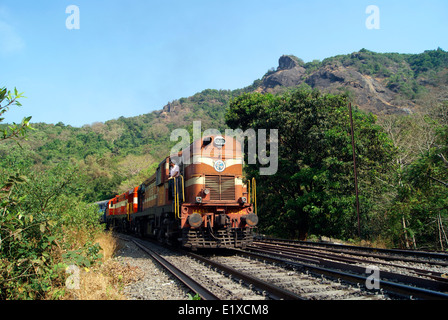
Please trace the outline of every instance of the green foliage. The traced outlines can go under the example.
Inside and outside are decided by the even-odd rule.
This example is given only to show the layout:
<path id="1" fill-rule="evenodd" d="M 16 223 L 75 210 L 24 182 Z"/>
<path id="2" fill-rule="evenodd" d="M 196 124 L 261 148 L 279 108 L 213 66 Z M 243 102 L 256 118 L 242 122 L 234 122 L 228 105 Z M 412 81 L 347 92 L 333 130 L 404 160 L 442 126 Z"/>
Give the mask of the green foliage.
<path id="1" fill-rule="evenodd" d="M 99 224 L 99 215 L 96 208 L 81 201 L 76 194 L 79 189 L 79 181 L 74 180 L 75 172 L 66 166 L 49 169 L 45 173 L 35 172 L 21 168 L 19 173 L 13 173 L 17 168 L 2 169 L 2 177 L 10 177 L 0 183 L 2 187 L 0 197 L 1 202 L 0 223 L 0 262 L 2 267 L 0 274 L 1 299 L 47 299 L 49 294 L 59 294 L 65 277 L 64 268 L 68 263 L 75 263 L 81 266 L 88 266 L 100 259 L 98 244 L 92 244 L 93 238 L 85 244 L 80 244 L 78 238 L 82 235 L 94 236 L 103 229 Z M 73 260 L 67 259 L 71 252 L 78 252 L 83 259 Z M 72 250 L 72 246 L 81 246 L 80 251 Z M 63 262 L 60 255 L 65 252 L 67 257 L 62 254 Z"/>
<path id="2" fill-rule="evenodd" d="M 278 172 L 272 176 L 259 177 L 260 164 L 248 165 L 246 169 L 248 176 L 257 178 L 257 192 L 260 196 L 261 227 L 268 233 L 274 233 L 284 236 L 305 238 L 308 232 L 347 238 L 356 235 L 356 217 L 354 203 L 353 169 L 349 119 L 346 96 L 324 95 L 316 91 L 298 90 L 279 96 L 255 94 L 245 94 L 232 101 L 226 115 L 226 123 L 232 128 L 249 129 L 278 129 L 279 139 Z M 375 178 L 387 176 L 394 149 L 383 130 L 376 124 L 374 117 L 355 110 L 354 117 L 359 174 L 361 182 L 360 191 L 363 196 L 362 219 L 366 222 L 373 218 L 371 212 L 376 206 L 375 200 L 381 191 Z M 371 223 L 367 223 L 363 223 L 363 235 L 371 235 Z"/>
<path id="3" fill-rule="evenodd" d="M 189 293 L 186 295 L 188 296 L 188 300 L 201 300 L 201 297 L 197 293 L 193 296 Z"/>
<path id="4" fill-rule="evenodd" d="M 99 253 L 100 249 L 101 249 L 98 243 L 93 243 L 89 240 L 82 249 L 74 250 L 66 251 L 68 252 L 61 254 L 65 265 L 69 265 L 74 264 L 81 267 L 91 267 L 91 265 L 98 262 L 104 256 Z"/>
<path id="5" fill-rule="evenodd" d="M 409 56 L 408 62 L 417 75 L 431 70 L 438 71 L 443 68 L 448 68 L 448 52 L 444 51 L 440 47 L 436 50 L 428 50 L 423 53 Z"/>
<path id="6" fill-rule="evenodd" d="M 60 162 L 59 164 L 36 167 L 33 158 L 39 159 L 24 141 L 24 147 L 19 148 L 5 140 L 25 138 L 27 134 L 29 117 L 19 126 L 12 126 L 0 139 L 5 147 L 0 163 L 0 299 L 37 299 L 60 298 L 64 293 L 65 269 L 68 263 L 74 263 L 85 267 L 97 262 L 101 258 L 99 245 L 92 242 L 95 236 L 102 228 L 99 224 L 99 213 L 97 208 L 82 201 L 84 188 L 83 176 L 75 165 L 69 161 Z M 1 109 L 2 114 L 12 105 L 20 105 L 16 99 L 22 96 L 15 91 L 15 96 L 5 89 L 1 89 L 1 101 L 6 100 L 8 104 Z M 86 243 L 80 243 L 79 237 L 87 237 Z"/>
<path id="7" fill-rule="evenodd" d="M 368 75 L 379 78 L 385 78 L 387 87 L 407 99 L 415 100 L 427 91 L 422 83 L 437 83 L 438 72 L 448 68 L 448 52 L 439 48 L 436 50 L 428 50 L 420 54 L 377 53 L 364 49 L 349 55 L 341 55 L 329 58 L 322 61 L 322 66 L 331 65 L 339 65 L 354 68 L 364 75 Z M 310 68 L 316 68 L 316 63 L 310 64 Z"/>
<path id="8" fill-rule="evenodd" d="M 299 89 L 278 95 L 246 94 L 232 100 L 226 116 L 226 122 L 231 128 L 275 129 L 279 129 L 279 148 L 278 171 L 274 176 L 259 176 L 260 164 L 245 166 L 248 178 L 256 177 L 259 197 L 260 227 L 262 232 L 295 238 L 309 234 L 329 236 L 349 240 L 357 237 L 352 157 L 349 122 L 346 96 L 325 95 L 305 89 Z M 366 114 L 355 109 L 354 119 L 361 219 L 361 239 L 374 241 L 380 239 L 382 243 L 394 247 L 405 247 L 446 249 L 448 245 L 447 231 L 448 217 L 448 103 L 444 102 L 432 111 L 429 107 L 426 115 L 394 116 L 382 117 L 379 125 L 375 116 Z"/>
<path id="9" fill-rule="evenodd" d="M 5 128 L 2 128 L 1 139 L 0 141 L 11 139 L 17 140 L 24 139 L 28 130 L 33 129 L 30 124 L 31 116 L 29 117 L 25 117 L 20 124 L 13 123 Z M 4 122 L 3 114 L 9 110 L 10 106 L 22 106 L 18 99 L 23 98 L 23 93 L 19 93 L 15 87 L 13 94 L 5 88 L 0 88 L 0 123 Z"/>
<path id="10" fill-rule="evenodd" d="M 448 245 L 448 239 L 445 231 L 448 221 L 448 124 L 446 116 L 448 109 L 448 103 L 440 105 L 439 112 L 429 123 L 431 129 L 428 141 L 421 142 L 420 151 L 416 152 L 413 159 L 401 170 L 401 176 L 396 177 L 400 182 L 396 188 L 396 194 L 390 206 L 389 223 L 389 233 L 395 240 L 396 244 L 409 247 L 421 247 L 435 249 L 446 249 Z M 417 116 L 411 116 L 409 120 L 411 123 L 417 121 Z M 409 147 L 403 150 L 408 151 Z"/>

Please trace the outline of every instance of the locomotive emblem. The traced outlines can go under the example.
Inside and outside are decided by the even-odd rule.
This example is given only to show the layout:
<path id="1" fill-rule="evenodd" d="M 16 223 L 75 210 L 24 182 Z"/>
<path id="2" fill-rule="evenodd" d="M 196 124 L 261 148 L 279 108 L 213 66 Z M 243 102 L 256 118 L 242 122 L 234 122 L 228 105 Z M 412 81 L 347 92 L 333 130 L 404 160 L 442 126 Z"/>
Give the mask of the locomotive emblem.
<path id="1" fill-rule="evenodd" d="M 214 162 L 214 167 L 217 172 L 222 172 L 224 171 L 226 166 L 225 167 L 225 163 L 222 160 L 218 160 Z"/>

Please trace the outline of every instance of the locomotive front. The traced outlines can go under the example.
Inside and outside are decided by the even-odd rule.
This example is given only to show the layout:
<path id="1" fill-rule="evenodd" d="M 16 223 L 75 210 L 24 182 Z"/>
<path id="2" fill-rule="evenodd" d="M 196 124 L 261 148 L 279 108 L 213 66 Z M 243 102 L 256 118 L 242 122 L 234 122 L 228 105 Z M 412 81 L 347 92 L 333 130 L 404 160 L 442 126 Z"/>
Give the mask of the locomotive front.
<path id="1" fill-rule="evenodd" d="M 240 142 L 233 137 L 221 136 L 207 136 L 202 139 L 197 140 L 191 144 L 188 152 L 183 151 L 183 189 L 183 203 L 179 203 L 179 210 L 177 214 L 180 219 L 182 246 L 196 248 L 244 247 L 252 242 L 253 238 L 252 230 L 258 224 L 258 218 L 254 209 L 255 193 L 250 190 L 250 183 L 243 183 L 243 159 Z M 252 191 L 255 191 L 254 179 L 252 185 Z"/>

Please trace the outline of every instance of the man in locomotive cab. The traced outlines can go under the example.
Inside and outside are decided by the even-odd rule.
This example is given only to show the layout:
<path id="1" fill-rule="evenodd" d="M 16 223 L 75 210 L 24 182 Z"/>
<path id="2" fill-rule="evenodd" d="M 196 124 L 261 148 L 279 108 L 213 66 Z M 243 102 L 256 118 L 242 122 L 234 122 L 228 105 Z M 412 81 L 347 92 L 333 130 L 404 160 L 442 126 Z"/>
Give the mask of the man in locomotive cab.
<path id="1" fill-rule="evenodd" d="M 170 177 L 175 177 L 179 176 L 180 172 L 179 165 L 178 167 L 177 161 L 173 156 L 170 160 Z"/>
<path id="2" fill-rule="evenodd" d="M 173 200 L 174 198 L 174 184 L 177 179 L 176 179 L 180 174 L 180 169 L 178 164 L 176 163 L 178 162 L 177 157 L 171 157 L 170 160 L 170 170 L 169 189 L 169 200 Z"/>

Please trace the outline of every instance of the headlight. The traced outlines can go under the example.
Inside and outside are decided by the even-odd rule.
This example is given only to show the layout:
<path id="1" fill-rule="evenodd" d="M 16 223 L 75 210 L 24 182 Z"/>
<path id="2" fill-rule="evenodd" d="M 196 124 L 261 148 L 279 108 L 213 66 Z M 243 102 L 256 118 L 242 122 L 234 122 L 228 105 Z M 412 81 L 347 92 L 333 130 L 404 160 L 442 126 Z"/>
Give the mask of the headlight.
<path id="1" fill-rule="evenodd" d="M 251 227 L 255 227 L 258 223 L 258 216 L 252 213 L 241 217 L 242 220 L 246 222 L 246 224 L 250 226 Z"/>
<path id="2" fill-rule="evenodd" d="M 194 213 L 188 216 L 188 223 L 189 223 L 191 227 L 197 228 L 201 226 L 202 224 L 202 216 L 198 213 Z"/>
<path id="3" fill-rule="evenodd" d="M 203 190 L 204 195 L 206 195 L 210 193 L 210 189 L 206 189 L 208 188 L 204 189 Z"/>
<path id="4" fill-rule="evenodd" d="M 202 197 L 196 197 L 196 203 L 202 203 Z"/>

